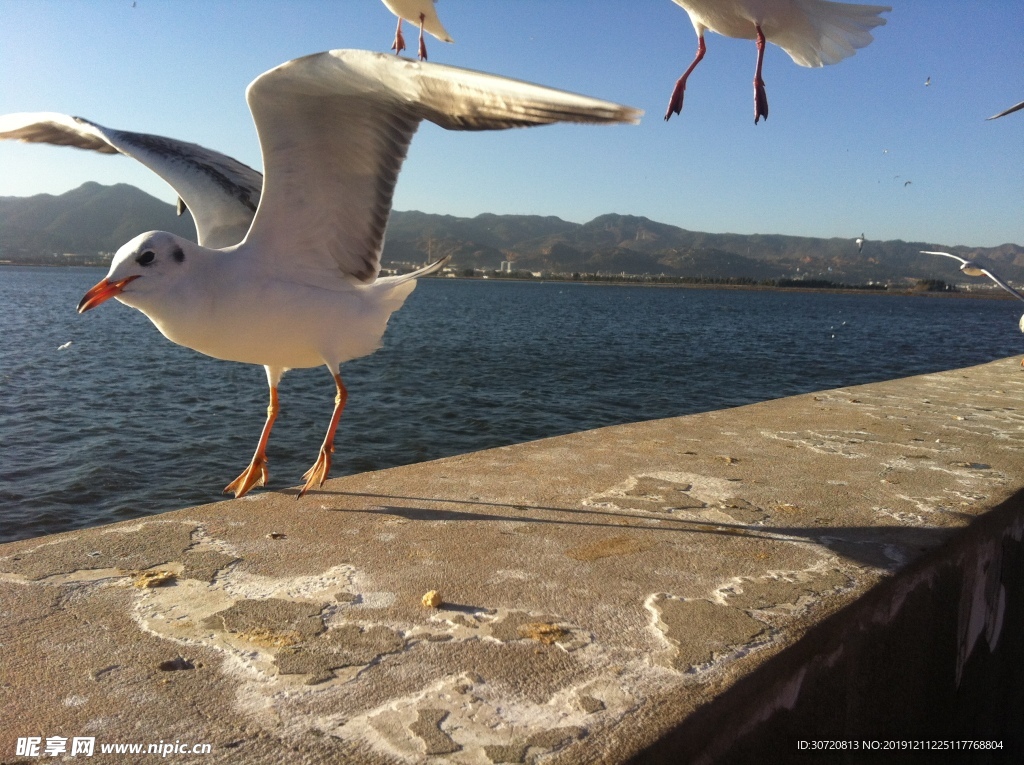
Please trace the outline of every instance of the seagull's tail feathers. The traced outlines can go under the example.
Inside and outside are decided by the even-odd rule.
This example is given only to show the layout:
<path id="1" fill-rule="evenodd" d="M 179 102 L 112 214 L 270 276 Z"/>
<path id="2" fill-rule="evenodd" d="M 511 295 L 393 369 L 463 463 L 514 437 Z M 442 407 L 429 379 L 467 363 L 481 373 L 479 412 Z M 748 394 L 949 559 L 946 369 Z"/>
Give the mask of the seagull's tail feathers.
<path id="1" fill-rule="evenodd" d="M 379 278 L 367 287 L 383 291 L 382 301 L 388 309 L 388 315 L 402 307 L 408 296 L 412 293 L 416 286 L 416 280 L 420 277 L 434 273 L 439 270 L 450 261 L 450 256 L 446 256 L 420 269 L 409 273 Z"/>
<path id="2" fill-rule="evenodd" d="M 434 7 L 435 0 L 430 0 L 426 2 L 398 2 L 394 0 L 383 0 L 384 4 L 393 14 L 415 26 L 419 26 L 421 14 L 423 30 L 442 41 L 450 43 L 454 41 L 442 24 Z"/>
<path id="3" fill-rule="evenodd" d="M 446 265 L 450 261 L 451 257 L 450 255 L 441 258 L 424 267 L 409 273 L 394 276 L 378 278 L 374 284 L 395 287 L 411 281 L 414 282 L 417 278 L 435 273 Z"/>
<path id="4" fill-rule="evenodd" d="M 795 0 L 801 11 L 799 20 L 792 18 L 771 34 L 766 28 L 766 34 L 771 42 L 783 48 L 798 65 L 809 67 L 819 67 L 836 63 L 854 54 L 856 50 L 867 46 L 874 40 L 870 30 L 886 23 L 886 19 L 880 17 L 881 13 L 891 11 L 890 7 L 884 6 L 827 2 L 823 0 Z"/>
<path id="5" fill-rule="evenodd" d="M 441 22 L 436 13 L 432 8 L 433 4 L 431 2 L 431 7 L 429 11 L 424 14 L 423 23 L 423 29 L 437 39 L 449 43 L 453 43 L 454 41 Z M 417 24 L 417 20 L 412 20 L 410 23 Z"/>

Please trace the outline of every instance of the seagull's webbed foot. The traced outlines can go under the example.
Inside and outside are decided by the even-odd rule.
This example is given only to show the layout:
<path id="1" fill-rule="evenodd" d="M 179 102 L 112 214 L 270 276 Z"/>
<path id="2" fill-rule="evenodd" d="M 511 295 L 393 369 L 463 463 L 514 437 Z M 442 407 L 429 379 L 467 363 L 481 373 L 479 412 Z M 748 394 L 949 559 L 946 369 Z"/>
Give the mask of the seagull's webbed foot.
<path id="1" fill-rule="evenodd" d="M 763 80 L 757 79 L 754 83 L 755 120 L 756 125 L 762 116 L 766 121 L 768 117 L 768 103 Z"/>
<path id="2" fill-rule="evenodd" d="M 298 494 L 298 498 L 304 496 L 310 489 L 322 487 L 326 480 L 331 467 L 331 459 L 333 451 L 333 445 L 325 445 L 321 449 L 318 458 L 314 464 L 302 477 L 306 480 L 305 484 Z"/>
<path id="3" fill-rule="evenodd" d="M 755 117 L 755 125 L 762 116 L 766 121 L 768 117 L 768 103 L 765 88 L 765 84 L 762 78 L 762 70 L 763 58 L 765 47 L 765 38 L 760 26 L 755 26 L 756 32 L 757 61 L 753 83 L 754 87 Z"/>
<path id="4" fill-rule="evenodd" d="M 672 93 L 668 107 L 664 117 L 667 122 L 673 114 L 680 114 L 683 107 L 685 84 L 686 86 L 685 77 L 681 77 L 677 82 Z"/>
<path id="5" fill-rule="evenodd" d="M 401 27 L 403 19 L 399 18 L 394 41 L 390 49 L 395 51 L 396 55 L 400 54 L 406 47 L 404 38 Z"/>
<path id="6" fill-rule="evenodd" d="M 224 494 L 233 493 L 236 498 L 240 498 L 255 486 L 264 486 L 269 479 L 268 462 L 266 455 L 266 448 L 270 433 L 279 409 L 278 395 L 276 385 L 272 385 L 270 389 L 270 403 L 267 410 L 267 418 L 255 453 L 248 467 L 233 481 L 224 488 Z"/>
<path id="7" fill-rule="evenodd" d="M 310 489 L 322 487 L 328 476 L 331 466 L 331 458 L 334 451 L 334 440 L 337 427 L 347 399 L 347 390 L 344 385 L 340 374 L 334 373 L 334 378 L 337 390 L 335 401 L 335 407 L 329 427 L 316 462 L 303 476 L 306 482 L 302 489 L 298 492 L 297 498 L 303 497 Z"/>
<path id="8" fill-rule="evenodd" d="M 256 455 L 248 467 L 233 481 L 226 486 L 223 493 L 227 494 L 232 493 L 236 499 L 244 496 L 251 488 L 258 486 L 264 486 L 269 479 L 266 456 Z"/>

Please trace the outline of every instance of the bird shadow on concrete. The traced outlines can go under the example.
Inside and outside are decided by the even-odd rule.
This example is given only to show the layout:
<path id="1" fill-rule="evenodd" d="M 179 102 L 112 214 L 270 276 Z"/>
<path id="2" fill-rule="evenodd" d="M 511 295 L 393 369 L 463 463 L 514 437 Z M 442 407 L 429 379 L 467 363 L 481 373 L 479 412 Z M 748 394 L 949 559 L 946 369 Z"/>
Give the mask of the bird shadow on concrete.
<path id="1" fill-rule="evenodd" d="M 577 508 L 499 503 L 477 500 L 436 499 L 352 492 L 337 492 L 345 496 L 416 502 L 463 505 L 484 509 L 484 511 L 457 510 L 389 504 L 375 505 L 364 509 L 332 508 L 333 512 L 364 513 L 394 516 L 412 521 L 507 522 L 564 526 L 603 527 L 617 532 L 705 534 L 791 543 L 809 543 L 822 546 L 842 557 L 859 564 L 885 569 L 898 568 L 927 551 L 939 546 L 959 531 L 962 526 L 804 526 L 733 523 L 680 517 L 669 513 L 632 513 L 597 507 Z M 952 514 L 967 520 L 974 517 L 961 513 Z"/>

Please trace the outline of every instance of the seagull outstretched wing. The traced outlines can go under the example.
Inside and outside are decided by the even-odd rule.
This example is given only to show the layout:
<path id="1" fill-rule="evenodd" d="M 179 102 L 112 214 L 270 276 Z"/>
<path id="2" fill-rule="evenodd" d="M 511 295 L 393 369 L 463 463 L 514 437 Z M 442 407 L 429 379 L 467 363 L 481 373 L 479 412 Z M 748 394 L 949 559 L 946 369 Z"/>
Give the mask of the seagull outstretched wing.
<path id="1" fill-rule="evenodd" d="M 336 50 L 295 59 L 265 73 L 252 82 L 245 93 L 259 134 L 266 180 L 256 217 L 242 248 L 263 261 L 262 268 L 287 270 L 289 277 L 315 281 L 341 276 L 365 284 L 376 280 L 395 185 L 411 139 L 424 118 L 450 130 L 491 130 L 566 122 L 591 123 L 638 122 L 641 111 L 608 102 L 476 71 L 405 59 L 389 54 L 352 50 Z"/>
<path id="2" fill-rule="evenodd" d="M 1024 101 L 1023 101 L 999 113 L 987 118 L 987 120 L 993 120 L 1010 114 L 1020 110 L 1024 108 Z"/>
<path id="3" fill-rule="evenodd" d="M 1000 277 L 987 268 L 982 266 L 978 263 L 953 254 L 939 251 L 919 251 L 923 254 L 940 255 L 957 260 L 962 264 L 961 270 L 971 276 L 985 275 L 997 285 L 1015 297 L 1024 302 L 1024 296 Z M 1024 322 L 1024 316 L 1021 321 Z"/>
<path id="4" fill-rule="evenodd" d="M 110 154 L 120 153 L 136 159 L 158 175 L 172 187 L 193 215 L 201 245 L 217 249 L 237 244 L 243 239 L 254 217 L 261 194 L 262 176 L 259 172 L 227 156 L 195 144 L 161 136 L 111 129 L 80 117 L 45 112 L 0 115 L 0 139 L 69 146 Z"/>

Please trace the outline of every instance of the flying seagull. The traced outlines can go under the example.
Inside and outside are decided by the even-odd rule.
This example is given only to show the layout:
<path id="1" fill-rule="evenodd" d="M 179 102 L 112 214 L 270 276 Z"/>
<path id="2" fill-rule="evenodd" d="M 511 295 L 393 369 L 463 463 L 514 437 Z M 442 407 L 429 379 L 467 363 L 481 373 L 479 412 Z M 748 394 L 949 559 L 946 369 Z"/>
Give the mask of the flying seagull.
<path id="1" fill-rule="evenodd" d="M 419 27 L 419 38 L 418 55 L 420 60 L 427 60 L 427 53 L 423 34 L 425 30 L 439 40 L 450 43 L 454 42 L 441 23 L 434 7 L 436 0 L 381 0 L 384 4 L 398 19 L 395 38 L 392 48 L 397 55 L 406 47 L 402 31 L 403 19 Z"/>
<path id="2" fill-rule="evenodd" d="M 859 237 L 855 239 L 855 243 L 857 244 L 858 248 L 858 252 L 861 252 L 865 240 L 863 232 Z"/>
<path id="3" fill-rule="evenodd" d="M 996 284 L 1011 295 L 1024 302 L 1024 296 L 992 271 L 975 262 L 951 253 L 936 251 L 919 251 L 923 254 L 939 255 L 955 259 L 961 263 L 960 270 L 968 276 L 986 276 Z M 1020 329 L 1024 333 L 1024 314 L 1020 321 Z"/>
<path id="4" fill-rule="evenodd" d="M 451 130 L 493 130 L 564 122 L 595 123 L 638 122 L 639 110 L 488 74 L 363 51 L 337 50 L 291 60 L 257 77 L 245 92 L 258 131 L 266 176 L 220 153 L 174 139 L 107 128 L 85 119 L 50 113 L 0 115 L 0 138 L 72 146 L 108 153 L 123 153 L 140 161 L 168 182 L 194 215 L 199 244 L 165 232 L 144 232 L 117 250 L 107 276 L 85 294 L 77 310 L 88 311 L 112 297 L 143 312 L 169 340 L 213 357 L 265 366 L 271 399 L 258 447 L 249 465 L 224 491 L 239 497 L 268 479 L 266 446 L 278 409 L 277 385 L 286 370 L 326 365 L 336 384 L 335 408 L 322 447 L 299 495 L 323 484 L 329 474 L 335 432 L 347 398 L 339 364 L 377 350 L 391 313 L 400 308 L 419 278 L 444 266 L 444 258 L 410 274 L 379 278 L 380 256 L 394 188 L 409 145 L 420 122 L 425 119 Z"/>
<path id="5" fill-rule="evenodd" d="M 676 83 L 665 116 L 666 120 L 681 112 L 687 79 L 706 52 L 704 32 L 709 30 L 727 37 L 756 40 L 757 60 L 754 77 L 755 125 L 762 116 L 768 118 L 768 103 L 762 75 L 762 64 L 766 40 L 783 48 L 798 66 L 817 67 L 838 62 L 871 43 L 873 38 L 869 30 L 887 22 L 878 15 L 892 9 L 885 6 L 840 3 L 823 0 L 672 0 L 687 12 L 698 36 L 698 49 L 694 60 Z"/>
<path id="6" fill-rule="evenodd" d="M 993 120 L 1010 114 L 1020 110 L 1024 108 L 1024 101 L 1023 101 L 999 113 L 987 118 L 987 120 Z"/>

